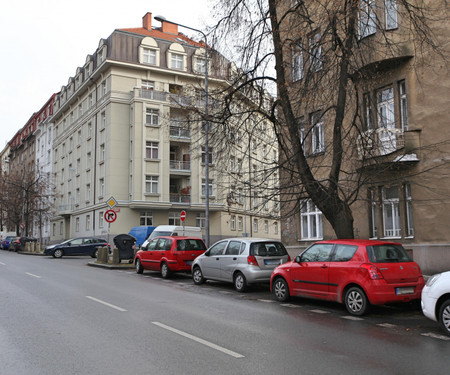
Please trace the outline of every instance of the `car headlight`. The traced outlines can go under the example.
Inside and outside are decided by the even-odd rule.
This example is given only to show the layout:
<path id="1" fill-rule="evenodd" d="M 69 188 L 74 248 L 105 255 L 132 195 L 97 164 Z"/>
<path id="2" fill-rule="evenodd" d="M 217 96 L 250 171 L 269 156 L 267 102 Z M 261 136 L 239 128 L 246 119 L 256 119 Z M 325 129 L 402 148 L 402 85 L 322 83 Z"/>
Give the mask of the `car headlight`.
<path id="1" fill-rule="evenodd" d="M 426 285 L 427 287 L 431 287 L 437 280 L 441 275 L 440 273 L 438 274 L 436 274 L 432 276 L 427 280 Z"/>
<path id="2" fill-rule="evenodd" d="M 46 246 L 45 250 L 50 250 L 54 248 L 55 246 L 56 245 L 52 245 L 47 247 Z"/>

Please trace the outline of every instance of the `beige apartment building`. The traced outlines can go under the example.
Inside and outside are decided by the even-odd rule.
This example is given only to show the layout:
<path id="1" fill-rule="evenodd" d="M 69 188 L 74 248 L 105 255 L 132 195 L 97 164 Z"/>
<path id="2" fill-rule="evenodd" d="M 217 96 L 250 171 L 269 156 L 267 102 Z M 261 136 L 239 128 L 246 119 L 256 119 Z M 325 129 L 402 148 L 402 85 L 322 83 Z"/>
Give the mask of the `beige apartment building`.
<path id="1" fill-rule="evenodd" d="M 116 30 L 107 39 L 101 39 L 97 50 L 86 58 L 85 62 L 61 89 L 54 102 L 53 129 L 53 162 L 52 169 L 55 197 L 55 211 L 52 218 L 51 241 L 56 242 L 69 237 L 83 236 L 112 237 L 120 233 L 127 233 L 133 226 L 144 225 L 181 224 L 180 214 L 183 209 L 188 214 L 184 225 L 205 227 L 205 189 L 209 189 L 210 244 L 223 237 L 250 236 L 280 238 L 277 199 L 265 200 L 268 195 L 260 185 L 255 193 L 249 172 L 261 161 L 278 155 L 274 135 L 267 131 L 251 151 L 246 147 L 248 141 L 246 133 L 239 130 L 255 119 L 245 118 L 234 124 L 234 131 L 240 136 L 230 149 L 214 139 L 214 126 L 210 130 L 211 141 L 209 155 L 205 155 L 204 109 L 205 105 L 205 43 L 194 41 L 179 32 L 176 25 L 163 21 L 160 27 L 152 27 L 152 14 L 147 12 L 140 27 Z M 221 106 L 220 97 L 215 94 L 228 85 L 228 79 L 234 68 L 217 53 L 208 48 L 209 111 L 212 116 Z M 117 219 L 109 224 L 105 219 L 105 213 L 109 208 L 110 197 L 118 203 L 113 208 Z M 272 178 L 264 186 L 273 190 L 279 182 Z M 205 181 L 205 164 L 209 160 L 209 181 Z"/>
<path id="2" fill-rule="evenodd" d="M 422 15 L 411 22 L 410 15 L 399 0 L 360 0 L 358 6 L 355 28 L 357 33 L 350 63 L 351 82 L 349 86 L 344 122 L 344 156 L 341 172 L 341 195 L 349 197 L 352 192 L 359 190 L 357 197 L 351 204 L 355 237 L 401 242 L 427 274 L 450 269 L 450 190 L 448 186 L 450 175 L 450 131 L 448 114 L 450 85 L 448 73 L 448 38 L 450 31 L 446 3 L 438 1 L 426 1 L 415 4 L 424 7 Z M 339 48 L 339 34 L 344 28 L 340 24 L 349 10 L 340 9 L 345 2 L 279 1 L 279 20 L 288 9 L 292 11 L 282 26 L 282 39 L 285 45 L 290 94 L 297 116 L 305 154 L 317 179 L 327 179 L 331 164 L 334 116 L 333 104 L 337 104 L 335 70 Z M 300 251 L 316 240 L 335 238 L 335 232 L 317 207 L 301 190 L 301 209 L 291 216 L 292 206 L 285 204 L 282 209 L 282 240 L 294 251 Z M 312 21 L 308 24 L 299 17 L 307 8 Z M 306 87 L 315 82 L 315 95 Z M 335 35 L 330 31 L 338 24 Z M 351 21 L 350 17 L 345 20 L 347 27 Z"/>

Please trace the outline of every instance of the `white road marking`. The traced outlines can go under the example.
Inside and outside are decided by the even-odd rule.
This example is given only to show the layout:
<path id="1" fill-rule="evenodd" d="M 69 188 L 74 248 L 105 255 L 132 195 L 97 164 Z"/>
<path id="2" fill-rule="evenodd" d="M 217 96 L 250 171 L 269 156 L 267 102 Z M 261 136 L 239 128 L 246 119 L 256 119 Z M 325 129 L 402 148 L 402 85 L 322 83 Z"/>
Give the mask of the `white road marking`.
<path id="1" fill-rule="evenodd" d="M 1 265 L 5 266 L 7 264 L 0 262 L 0 266 Z"/>
<path id="2" fill-rule="evenodd" d="M 300 308 L 300 306 L 292 304 L 281 304 L 281 306 L 293 308 Z"/>
<path id="3" fill-rule="evenodd" d="M 318 309 L 313 309 L 308 311 L 320 314 L 327 314 L 330 312 Z"/>
<path id="4" fill-rule="evenodd" d="M 85 297 L 96 302 L 100 303 L 104 305 L 122 312 L 126 312 L 127 310 L 120 307 L 114 305 L 101 300 L 90 296 L 87 296 Z"/>
<path id="5" fill-rule="evenodd" d="M 376 325 L 384 328 L 388 328 L 392 329 L 398 327 L 394 324 L 386 323 L 381 323 L 383 324 L 378 324 Z"/>
<path id="6" fill-rule="evenodd" d="M 354 316 L 342 316 L 341 318 L 349 320 L 357 321 L 361 321 L 365 319 Z"/>
<path id="7" fill-rule="evenodd" d="M 258 299 L 258 301 L 268 303 L 274 303 L 277 301 L 272 300 L 262 299 Z"/>
<path id="8" fill-rule="evenodd" d="M 159 322 L 152 322 L 153 324 L 177 334 L 197 342 L 224 353 L 231 356 L 235 358 L 244 358 L 244 356 L 238 353 L 232 351 L 200 338 L 179 330 L 166 325 Z"/>
<path id="9" fill-rule="evenodd" d="M 27 275 L 37 278 L 41 278 L 42 277 L 31 273 L 26 272 Z"/>
<path id="10" fill-rule="evenodd" d="M 448 341 L 450 340 L 450 337 L 442 335 L 440 335 L 432 333 L 423 333 L 422 336 L 424 336 L 438 339 Z"/>

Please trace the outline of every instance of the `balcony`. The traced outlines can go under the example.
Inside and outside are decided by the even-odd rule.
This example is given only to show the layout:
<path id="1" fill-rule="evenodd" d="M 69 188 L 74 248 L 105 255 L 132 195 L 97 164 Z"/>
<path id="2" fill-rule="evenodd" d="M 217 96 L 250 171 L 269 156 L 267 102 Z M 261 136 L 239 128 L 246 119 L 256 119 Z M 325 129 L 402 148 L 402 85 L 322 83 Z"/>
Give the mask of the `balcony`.
<path id="1" fill-rule="evenodd" d="M 190 204 L 191 200 L 191 198 L 190 194 L 170 194 L 170 202 L 173 203 L 186 204 Z"/>
<path id="2" fill-rule="evenodd" d="M 174 160 L 170 160 L 170 171 L 173 172 L 179 172 L 190 173 L 191 169 L 190 168 L 190 162 L 188 161 L 182 161 Z"/>
<path id="3" fill-rule="evenodd" d="M 170 93 L 169 96 L 170 103 L 172 103 L 178 106 L 183 107 L 192 107 L 193 103 L 193 99 L 192 97 L 183 95 Z"/>
<path id="4" fill-rule="evenodd" d="M 190 130 L 177 126 L 170 125 L 170 137 L 185 140 L 190 140 L 191 135 L 190 134 Z"/>
<path id="5" fill-rule="evenodd" d="M 169 95 L 165 92 L 153 90 L 142 89 L 138 89 L 138 94 L 140 98 L 148 99 L 158 101 L 167 102 L 167 95 Z"/>
<path id="6" fill-rule="evenodd" d="M 74 210 L 74 204 L 61 204 L 63 205 L 58 205 L 58 215 L 65 216 L 71 215 Z"/>
<path id="7" fill-rule="evenodd" d="M 401 129 L 393 128 L 379 128 L 366 131 L 359 136 L 357 140 L 357 146 L 358 156 L 360 160 L 387 155 L 404 148 L 405 144 L 404 137 L 404 133 Z"/>

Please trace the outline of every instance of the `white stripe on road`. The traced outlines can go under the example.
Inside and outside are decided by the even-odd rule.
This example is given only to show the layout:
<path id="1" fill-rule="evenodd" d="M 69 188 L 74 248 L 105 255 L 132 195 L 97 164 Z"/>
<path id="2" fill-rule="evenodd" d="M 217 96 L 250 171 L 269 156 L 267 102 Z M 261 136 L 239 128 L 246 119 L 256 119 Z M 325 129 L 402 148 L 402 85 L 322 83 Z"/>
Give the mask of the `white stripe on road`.
<path id="1" fill-rule="evenodd" d="M 31 273 L 26 272 L 27 275 L 37 278 L 41 278 L 42 277 Z"/>
<path id="2" fill-rule="evenodd" d="M 5 266 L 7 264 L 0 262 L 0 266 L 1 265 Z"/>
<path id="3" fill-rule="evenodd" d="M 233 357 L 238 358 L 244 358 L 244 356 L 240 354 L 219 346 L 210 342 L 189 334 L 187 333 L 171 327 L 158 322 L 152 322 L 153 324 L 170 331 L 197 342 L 224 353 Z"/>
<path id="4" fill-rule="evenodd" d="M 423 333 L 422 336 L 424 336 L 438 339 L 446 341 L 450 340 L 450 337 L 445 336 L 436 334 L 429 332 L 431 333 Z"/>
<path id="5" fill-rule="evenodd" d="M 104 305 L 122 312 L 126 312 L 127 310 L 120 307 L 114 305 L 101 300 L 90 296 L 87 296 L 85 297 L 96 302 L 100 303 Z"/>

